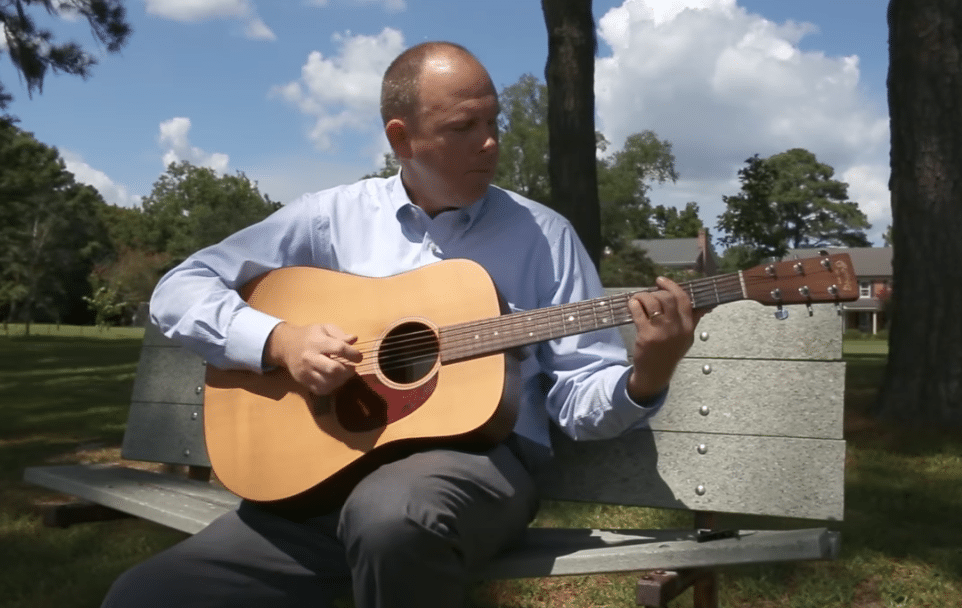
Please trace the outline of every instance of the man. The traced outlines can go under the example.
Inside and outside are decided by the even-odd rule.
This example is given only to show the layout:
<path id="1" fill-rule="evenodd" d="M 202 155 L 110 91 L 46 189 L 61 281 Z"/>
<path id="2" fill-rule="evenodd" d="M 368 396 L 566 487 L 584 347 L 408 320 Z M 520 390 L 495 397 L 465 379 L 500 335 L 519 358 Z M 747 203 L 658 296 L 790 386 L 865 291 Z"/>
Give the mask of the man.
<path id="1" fill-rule="evenodd" d="M 549 420 L 577 439 L 607 437 L 645 424 L 662 404 L 674 367 L 692 343 L 696 320 L 685 292 L 669 280 L 659 279 L 659 291 L 635 295 L 629 305 L 638 333 L 629 367 L 616 330 L 574 336 L 531 347 L 521 361 L 521 401 L 515 430 L 506 442 L 482 453 L 432 448 L 384 465 L 358 483 L 339 509 L 294 520 L 247 501 L 197 534 L 118 578 L 104 606 L 328 606 L 338 594 L 350 589 L 358 607 L 462 606 L 472 573 L 520 536 L 538 508 L 533 476 L 550 457 Z M 588 299 L 603 292 L 595 270 L 568 222 L 543 206 L 489 185 L 498 160 L 498 95 L 485 69 L 466 49 L 449 43 L 424 43 L 401 54 L 386 71 L 382 91 L 382 112 L 387 137 L 402 167 L 399 177 L 369 180 L 303 197 L 260 223 L 192 256 L 160 281 L 151 303 L 152 317 L 164 332 L 202 354 L 213 366 L 261 371 L 280 366 L 317 395 L 329 395 L 351 378 L 363 358 L 349 329 L 326 324 L 297 326 L 247 307 L 235 290 L 254 277 L 281 266 L 311 265 L 367 276 L 389 276 L 447 258 L 470 258 L 484 266 L 512 310 L 526 310 Z"/>

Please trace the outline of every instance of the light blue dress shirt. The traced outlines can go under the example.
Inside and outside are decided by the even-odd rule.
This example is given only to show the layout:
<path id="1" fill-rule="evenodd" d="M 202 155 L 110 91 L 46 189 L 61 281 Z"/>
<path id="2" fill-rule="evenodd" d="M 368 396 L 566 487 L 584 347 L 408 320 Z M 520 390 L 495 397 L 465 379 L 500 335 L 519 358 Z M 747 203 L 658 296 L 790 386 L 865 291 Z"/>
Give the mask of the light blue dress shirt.
<path id="1" fill-rule="evenodd" d="M 194 254 L 160 280 L 150 303 L 151 317 L 164 334 L 186 345 L 217 367 L 262 371 L 262 350 L 273 327 L 281 321 L 247 306 L 235 291 L 254 277 L 280 267 L 300 265 L 320 267 L 368 277 L 391 276 L 449 258 L 467 258 L 483 265 L 512 311 L 530 310 L 585 300 L 604 295 L 598 275 L 569 222 L 559 214 L 538 203 L 493 186 L 482 199 L 467 208 L 442 212 L 433 219 L 410 201 L 398 175 L 387 179 L 372 179 L 303 196 L 262 221 Z M 574 439 L 607 438 L 646 424 L 664 402 L 665 392 L 645 404 L 636 404 L 627 396 L 626 383 L 630 370 L 619 331 L 610 329 L 548 341 L 528 348 L 531 355 L 521 359 L 521 399 L 515 433 L 550 449 L 549 419 Z"/>

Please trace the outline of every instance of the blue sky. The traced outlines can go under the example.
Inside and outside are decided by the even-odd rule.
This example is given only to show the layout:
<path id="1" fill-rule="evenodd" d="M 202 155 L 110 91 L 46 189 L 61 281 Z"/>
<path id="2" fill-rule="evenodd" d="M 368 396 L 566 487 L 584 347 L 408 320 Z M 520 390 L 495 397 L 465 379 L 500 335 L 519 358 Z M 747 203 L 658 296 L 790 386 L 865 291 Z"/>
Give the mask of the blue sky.
<path id="1" fill-rule="evenodd" d="M 111 204 L 137 205 L 170 160 L 187 160 L 226 172 L 243 171 L 274 199 L 285 202 L 303 193 L 351 181 L 376 168 L 386 146 L 377 114 L 378 81 L 386 65 L 402 49 L 427 39 L 449 39 L 470 47 L 489 69 L 499 89 L 527 73 L 543 75 L 547 41 L 539 0 L 274 0 L 127 0 L 134 35 L 121 55 L 103 56 L 89 81 L 65 76 L 48 76 L 43 93 L 30 99 L 5 55 L 0 60 L 0 78 L 15 98 L 8 111 L 21 119 L 19 126 L 59 150 L 78 179 L 96 186 Z M 629 134 L 649 128 L 672 143 L 681 180 L 653 191 L 654 203 L 680 206 L 695 200 L 706 226 L 713 227 L 724 208 L 721 196 L 738 192 L 737 171 L 755 152 L 766 156 L 795 147 L 807 148 L 833 167 L 873 223 L 870 236 L 877 246 L 890 220 L 888 193 L 887 43 L 886 0 L 594 0 L 600 42 L 596 79 L 598 127 L 617 149 Z M 55 29 L 98 53 L 85 24 L 65 17 Z"/>

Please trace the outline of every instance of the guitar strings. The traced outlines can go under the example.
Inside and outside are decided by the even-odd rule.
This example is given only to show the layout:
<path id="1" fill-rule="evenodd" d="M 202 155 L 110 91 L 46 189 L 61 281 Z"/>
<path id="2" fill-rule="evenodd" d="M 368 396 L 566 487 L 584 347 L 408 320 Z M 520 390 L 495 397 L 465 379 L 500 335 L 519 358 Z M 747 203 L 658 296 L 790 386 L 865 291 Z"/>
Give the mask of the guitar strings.
<path id="1" fill-rule="evenodd" d="M 464 358 L 480 352 L 495 352 L 501 348 L 486 346 L 480 349 L 474 348 L 480 333 L 493 327 L 498 328 L 498 333 L 513 338 L 525 333 L 532 336 L 545 328 L 552 330 L 560 327 L 564 331 L 564 321 L 557 321 L 559 313 L 577 312 L 581 314 L 588 312 L 597 319 L 596 309 L 599 304 L 608 304 L 611 313 L 613 304 L 622 309 L 637 290 L 613 296 L 524 313 L 517 313 L 454 325 L 441 330 L 443 346 L 447 351 L 464 351 L 451 358 Z M 381 359 L 393 362 L 380 367 L 389 370 L 435 361 L 440 354 L 439 340 L 432 328 L 408 333 L 404 338 L 391 340 L 390 346 L 381 348 Z M 683 284 L 694 303 L 710 295 L 717 303 L 722 297 L 743 297 L 738 274 L 731 274 Z M 357 344 L 372 347 L 360 350 L 365 360 L 357 365 L 360 374 L 378 367 L 378 361 L 371 361 L 371 355 L 378 351 L 374 346 L 382 340 L 376 339 Z M 604 326 L 624 325 L 631 322 L 631 317 L 618 318 L 614 316 L 613 320 Z M 652 291 L 658 288 L 649 288 L 641 291 Z M 582 333 L 576 329 L 570 333 Z M 518 332 L 519 327 L 526 331 Z"/>
<path id="2" fill-rule="evenodd" d="M 546 327 L 551 329 L 565 326 L 565 322 L 557 320 L 560 311 L 566 313 L 578 309 L 579 315 L 589 311 L 598 325 L 596 307 L 604 298 L 547 309 L 530 313 L 516 313 L 448 327 L 443 330 L 444 335 L 448 342 L 457 345 L 459 336 L 463 343 L 476 342 L 479 333 L 491 327 L 495 327 L 510 337 L 517 337 L 517 327 L 524 328 L 529 335 L 536 333 L 530 329 L 540 330 Z M 434 342 L 434 330 L 427 329 L 417 332 L 412 332 L 404 339 L 391 341 L 391 347 L 382 351 L 391 354 L 398 350 L 408 350 L 414 345 L 424 345 L 433 353 L 436 349 Z M 695 287 L 692 299 L 704 298 L 706 294 L 718 296 L 723 295 L 729 296 L 740 295 L 740 289 L 736 291 L 726 287 Z M 632 292 L 610 297 L 609 308 L 613 303 L 622 308 L 631 295 L 637 292 Z M 617 320 L 603 323 L 598 326 L 619 325 L 631 322 L 631 316 Z M 516 317 L 516 322 L 512 322 L 505 317 Z M 571 333 L 580 333 L 580 329 Z"/>
<path id="3" fill-rule="evenodd" d="M 596 308 L 599 303 L 605 303 L 606 299 L 602 298 L 528 313 L 516 313 L 462 324 L 448 327 L 443 330 L 447 342 L 453 345 L 465 344 L 476 341 L 479 333 L 490 327 L 496 327 L 500 329 L 499 333 L 505 333 L 513 337 L 518 335 L 517 327 L 525 329 L 529 336 L 535 333 L 531 329 L 540 330 L 546 327 L 552 329 L 564 326 L 564 321 L 558 322 L 559 311 L 566 313 L 576 310 L 581 314 L 588 312 L 597 319 Z M 391 340 L 391 347 L 385 348 L 383 352 L 393 355 L 395 351 L 411 350 L 412 345 L 424 346 L 427 350 L 413 353 L 409 353 L 409 357 L 419 359 L 429 353 L 433 359 L 436 348 L 433 328 L 411 333 L 405 339 Z M 706 294 L 717 296 L 724 295 L 729 296 L 740 295 L 740 289 L 736 291 L 731 288 L 712 284 L 711 286 L 696 285 L 690 291 L 694 300 L 703 299 Z M 609 307 L 615 304 L 622 308 L 634 292 L 609 297 Z M 610 322 L 606 325 L 621 325 L 632 321 L 630 316 Z M 505 317 L 516 317 L 515 323 L 510 321 Z M 579 333 L 578 329 L 571 333 Z M 368 342 L 374 344 L 376 340 Z M 371 349 L 368 354 L 375 351 Z"/>

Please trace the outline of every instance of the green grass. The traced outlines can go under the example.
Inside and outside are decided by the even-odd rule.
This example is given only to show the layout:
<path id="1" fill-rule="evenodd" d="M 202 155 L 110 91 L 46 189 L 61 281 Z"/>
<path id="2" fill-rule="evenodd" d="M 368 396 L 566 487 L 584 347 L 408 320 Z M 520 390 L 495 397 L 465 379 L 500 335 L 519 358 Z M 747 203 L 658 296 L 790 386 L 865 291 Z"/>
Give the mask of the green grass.
<path id="1" fill-rule="evenodd" d="M 29 337 L 12 327 L 9 337 L 0 335 L 0 496 L 0 604 L 3 608 L 98 607 L 108 585 L 121 571 L 183 536 L 146 522 L 128 521 L 78 526 L 64 530 L 43 527 L 35 503 L 55 497 L 21 482 L 24 467 L 40 464 L 117 460 L 143 330 L 78 328 L 33 325 Z"/>
<path id="2" fill-rule="evenodd" d="M 0 339 L 0 547 L 0 608 L 97 607 L 108 585 L 121 571 L 182 538 L 181 534 L 138 520 L 79 525 L 65 530 L 43 528 L 34 503 L 52 498 L 49 493 L 21 482 L 23 468 L 36 464 L 114 460 L 118 455 L 140 344 L 140 332 L 34 326 L 30 338 L 13 331 Z M 847 340 L 846 436 L 848 443 L 845 522 L 832 524 L 842 531 L 842 553 L 839 561 L 732 569 L 722 575 L 722 605 L 752 608 L 848 608 L 944 607 L 962 605 L 962 440 L 956 431 L 937 429 L 908 430 L 883 424 L 867 416 L 884 370 L 886 343 L 878 340 Z M 636 574 L 492 582 L 477 586 L 474 595 L 477 606 L 515 608 L 633 606 Z M 548 503 L 539 516 L 538 525 L 605 527 L 666 527 L 690 525 L 690 517 L 675 511 Z M 673 608 L 691 607 L 691 592 L 672 603 Z"/>

